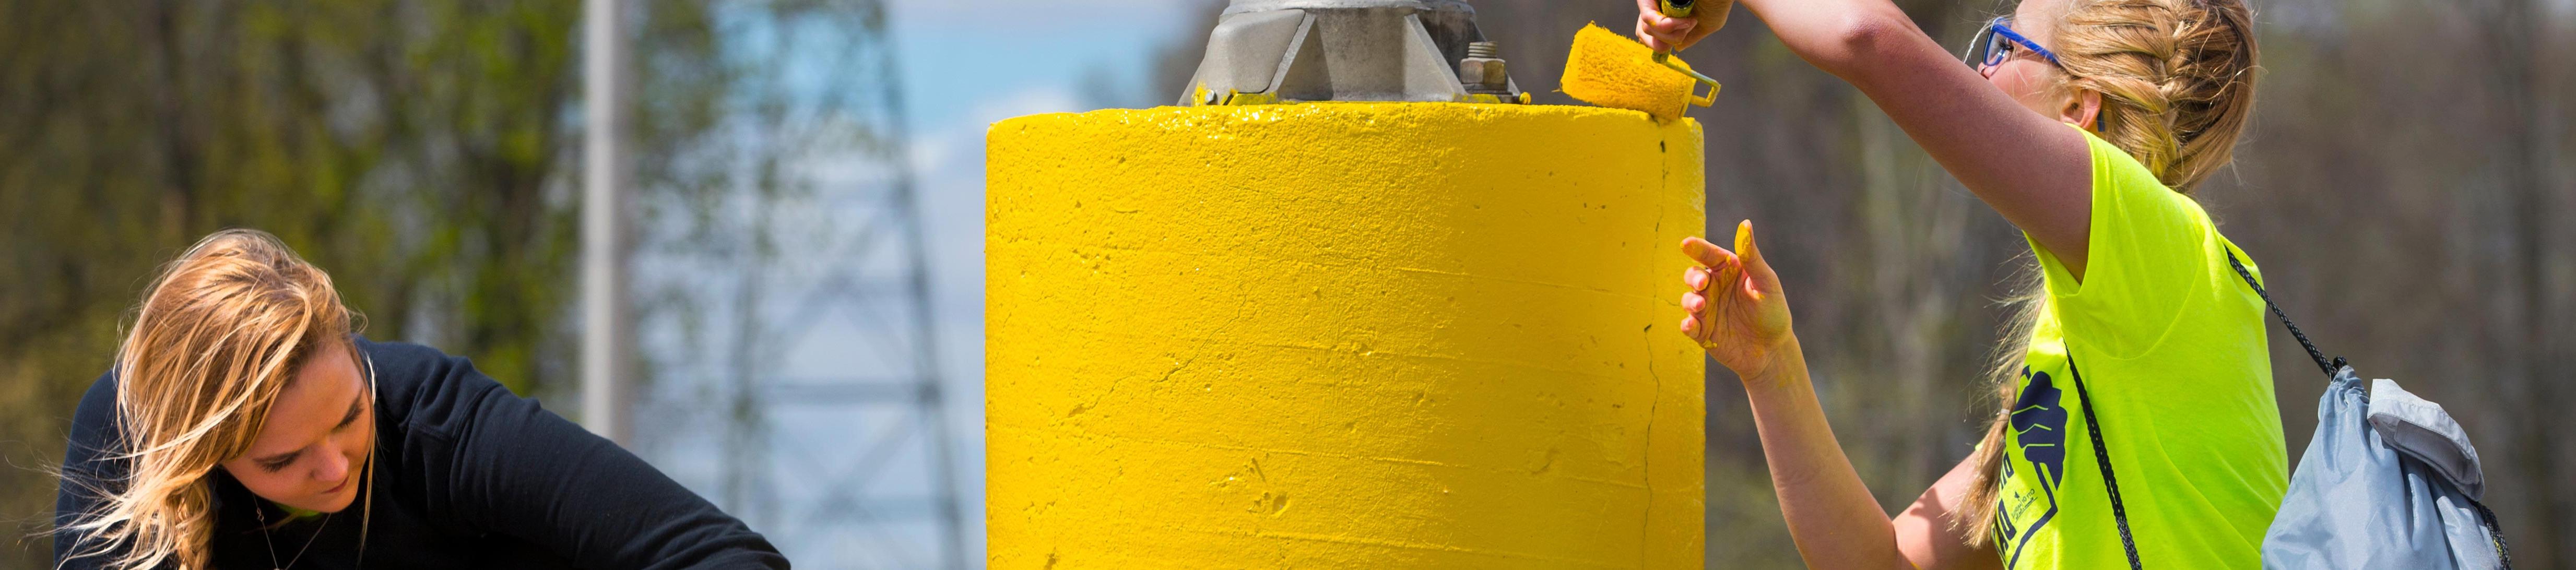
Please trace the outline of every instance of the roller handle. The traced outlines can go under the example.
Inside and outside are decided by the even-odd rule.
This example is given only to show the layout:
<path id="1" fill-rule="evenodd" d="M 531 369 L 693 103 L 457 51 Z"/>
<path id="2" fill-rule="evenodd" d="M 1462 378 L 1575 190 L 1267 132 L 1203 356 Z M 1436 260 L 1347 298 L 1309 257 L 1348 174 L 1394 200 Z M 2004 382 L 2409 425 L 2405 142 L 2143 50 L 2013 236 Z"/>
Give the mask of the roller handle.
<path id="1" fill-rule="evenodd" d="M 1670 52 L 1659 51 L 1654 54 L 1653 59 L 1669 68 L 1691 76 L 1697 83 L 1708 85 L 1706 94 L 1689 94 L 1687 101 L 1692 104 L 1704 107 L 1711 106 L 1716 95 L 1722 87 L 1716 80 L 1676 64 L 1670 61 Z M 1666 17 L 1679 18 L 1693 17 L 1697 0 L 1658 0 L 1658 11 Z M 1718 8 L 1722 10 L 1731 7 L 1729 3 L 1721 3 Z M 1693 87 L 1694 92 L 1698 91 L 1696 83 Z"/>
<path id="2" fill-rule="evenodd" d="M 1713 105 L 1714 98 L 1723 86 L 1713 81 L 1705 81 L 1704 83 L 1709 87 L 1704 95 L 1692 95 L 1688 102 L 1701 107 L 1708 107 Z M 1693 91 L 1697 91 L 1696 84 Z"/>
<path id="3" fill-rule="evenodd" d="M 1660 52 L 1653 55 L 1652 60 L 1673 71 L 1681 73 L 1690 77 L 1695 81 L 1692 91 L 1696 93 L 1698 84 L 1704 84 L 1708 86 L 1706 95 L 1694 94 L 1686 94 L 1688 102 L 1704 107 L 1712 105 L 1714 98 L 1722 87 L 1718 81 L 1675 62 L 1670 58 L 1668 53 Z"/>

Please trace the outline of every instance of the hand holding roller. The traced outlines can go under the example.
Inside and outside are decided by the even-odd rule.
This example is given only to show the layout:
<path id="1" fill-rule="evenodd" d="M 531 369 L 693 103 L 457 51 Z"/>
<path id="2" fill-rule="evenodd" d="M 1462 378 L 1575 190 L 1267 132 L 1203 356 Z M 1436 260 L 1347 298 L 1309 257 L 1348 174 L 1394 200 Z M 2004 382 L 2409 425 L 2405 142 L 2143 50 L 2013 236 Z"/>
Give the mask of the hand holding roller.
<path id="1" fill-rule="evenodd" d="M 1661 52 L 1678 51 L 1694 44 L 1701 39 L 1720 29 L 1726 24 L 1734 0 L 1638 0 L 1639 16 L 1636 27 L 1636 35 L 1642 43 Z"/>

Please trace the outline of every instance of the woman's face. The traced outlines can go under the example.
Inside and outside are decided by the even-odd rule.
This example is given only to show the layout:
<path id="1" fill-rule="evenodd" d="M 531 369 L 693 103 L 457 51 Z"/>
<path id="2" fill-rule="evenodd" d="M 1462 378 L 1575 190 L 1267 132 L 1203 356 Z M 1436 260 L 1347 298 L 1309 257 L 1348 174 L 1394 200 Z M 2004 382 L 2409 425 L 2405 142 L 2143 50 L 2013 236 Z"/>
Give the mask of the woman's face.
<path id="1" fill-rule="evenodd" d="M 1992 84 L 2013 98 L 2023 106 L 2043 115 L 2073 121 L 2067 117 L 2067 98 L 2055 89 L 2064 73 L 2032 50 L 2015 48 L 2012 55 L 1999 65 L 1980 70 Z M 2056 28 L 2071 0 L 2025 0 L 2019 4 L 2009 24 L 2012 29 L 2041 46 L 2057 52 L 2059 45 L 2055 36 Z"/>
<path id="2" fill-rule="evenodd" d="M 312 511 L 337 512 L 349 506 L 360 490 L 363 466 L 373 447 L 375 422 L 371 389 L 346 345 L 321 348 L 302 366 L 269 409 L 266 421 L 246 454 L 223 462 L 220 466 L 256 495 L 284 505 Z"/>

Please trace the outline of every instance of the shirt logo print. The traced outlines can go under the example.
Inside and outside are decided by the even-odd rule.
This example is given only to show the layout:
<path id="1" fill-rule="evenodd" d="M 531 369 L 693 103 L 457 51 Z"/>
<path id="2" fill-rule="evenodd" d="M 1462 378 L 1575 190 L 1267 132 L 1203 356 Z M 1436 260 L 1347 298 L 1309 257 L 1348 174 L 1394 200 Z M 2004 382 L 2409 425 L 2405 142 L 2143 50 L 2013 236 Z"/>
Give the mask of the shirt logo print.
<path id="1" fill-rule="evenodd" d="M 2024 385 L 2012 405 L 2008 420 L 2015 444 L 2008 451 L 2017 454 L 2023 463 L 2035 471 L 2042 497 L 2015 497 L 2019 501 L 1997 501 L 1999 545 L 2006 559 L 2005 568 L 2014 567 L 2031 537 L 2049 522 L 2059 510 L 2054 494 L 2064 476 L 2065 434 L 2069 414 L 2061 405 L 2062 393 L 2046 371 L 2035 372 L 2026 367 L 2023 371 Z M 2047 508 L 2025 526 L 2015 524 L 2008 507 L 2013 503 L 2030 504 L 2037 500 L 2044 500 Z M 2007 481 L 2019 465 L 2008 460 L 2005 467 Z"/>

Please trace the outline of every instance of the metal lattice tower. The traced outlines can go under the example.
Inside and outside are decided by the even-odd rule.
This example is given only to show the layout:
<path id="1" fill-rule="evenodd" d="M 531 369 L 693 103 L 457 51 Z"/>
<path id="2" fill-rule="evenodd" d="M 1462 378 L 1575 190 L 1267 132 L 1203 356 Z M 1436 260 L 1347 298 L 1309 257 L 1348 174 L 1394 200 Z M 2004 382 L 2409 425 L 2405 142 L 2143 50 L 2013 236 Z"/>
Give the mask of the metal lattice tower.
<path id="1" fill-rule="evenodd" d="M 680 336 L 662 322 L 647 325 L 645 344 L 684 353 L 659 368 L 660 379 L 636 415 L 641 451 L 672 475 L 759 530 L 800 566 L 831 568 L 968 568 L 954 448 L 935 336 L 926 247 L 908 149 L 902 89 L 884 6 L 876 0 L 844 0 L 828 10 L 803 11 L 756 28 L 751 37 L 798 36 L 749 51 L 778 59 L 769 88 L 792 109 L 750 110 L 742 145 L 784 156 L 771 171 L 745 176 L 771 186 L 722 201 L 717 225 L 747 230 L 715 238 L 703 254 L 664 271 L 708 301 L 685 318 L 697 332 Z"/>
<path id="2" fill-rule="evenodd" d="M 945 413 L 922 233 L 908 169 L 899 168 L 883 186 L 825 190 L 817 206 L 851 222 L 832 231 L 831 249 L 813 252 L 818 265 L 745 279 L 780 278 L 779 297 L 763 299 L 760 287 L 746 286 L 737 307 L 749 307 L 732 347 L 735 372 L 726 387 L 726 470 L 720 482 L 721 501 L 803 561 L 851 563 L 846 567 L 963 568 L 965 564 L 951 439 Z"/>
<path id="3" fill-rule="evenodd" d="M 857 108 L 860 123 L 876 133 L 865 157 L 875 166 L 847 177 L 818 175 L 811 228 L 821 231 L 818 252 L 785 254 L 783 260 L 811 260 L 813 265 L 782 264 L 776 305 L 754 301 L 738 305 L 768 321 L 746 324 L 736 352 L 740 364 L 730 395 L 729 449 L 739 453 L 723 481 L 725 499 L 739 515 L 762 524 L 782 548 L 811 565 L 863 568 L 963 568 L 965 564 L 950 426 L 946 422 L 924 239 L 914 176 L 906 153 L 908 136 L 893 42 L 883 31 L 882 7 L 871 24 L 880 32 L 859 37 L 853 76 L 871 78 Z"/>

